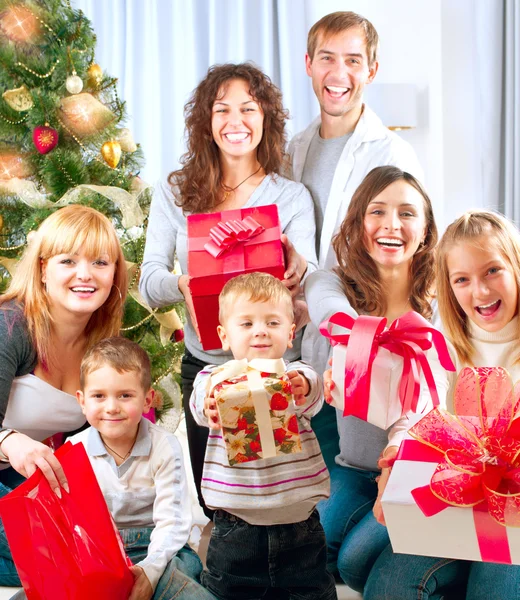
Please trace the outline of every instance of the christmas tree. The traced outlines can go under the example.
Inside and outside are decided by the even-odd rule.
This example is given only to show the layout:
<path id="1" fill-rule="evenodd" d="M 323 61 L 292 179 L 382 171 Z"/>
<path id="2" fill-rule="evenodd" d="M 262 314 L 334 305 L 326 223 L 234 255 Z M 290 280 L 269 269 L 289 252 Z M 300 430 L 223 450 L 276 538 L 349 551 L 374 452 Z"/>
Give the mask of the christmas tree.
<path id="1" fill-rule="evenodd" d="M 159 311 L 150 309 L 138 293 L 137 285 L 143 254 L 148 211 L 152 191 L 138 176 L 143 157 L 129 130 L 124 127 L 125 106 L 117 94 L 117 80 L 107 75 L 94 59 L 96 38 L 89 22 L 82 12 L 73 9 L 67 0 L 0 0 L 0 177 L 0 292 L 4 290 L 32 231 L 53 211 L 69 203 L 86 204 L 102 212 L 110 218 L 116 227 L 129 267 L 129 294 L 125 309 L 123 333 L 147 350 L 152 360 L 152 375 L 155 386 L 161 391 L 167 405 L 178 404 L 177 366 L 183 351 L 182 325 L 173 306 Z"/>

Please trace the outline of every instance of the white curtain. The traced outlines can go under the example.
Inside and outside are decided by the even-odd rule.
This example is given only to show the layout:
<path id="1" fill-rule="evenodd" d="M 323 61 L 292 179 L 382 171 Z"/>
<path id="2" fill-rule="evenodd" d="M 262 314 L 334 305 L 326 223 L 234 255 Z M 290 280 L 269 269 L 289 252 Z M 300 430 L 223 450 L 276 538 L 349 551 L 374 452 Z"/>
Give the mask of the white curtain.
<path id="1" fill-rule="evenodd" d="M 503 90 L 502 151 L 502 179 L 501 192 L 502 198 L 501 207 L 505 215 L 512 219 L 520 226 L 520 5 L 518 0 L 504 0 L 504 15 L 503 28 L 504 42 L 503 46 L 504 52 L 503 70 L 504 74 Z"/>
<path id="2" fill-rule="evenodd" d="M 313 0 L 73 0 L 73 7 L 82 10 L 91 21 L 97 36 L 96 62 L 111 75 L 119 78 L 119 94 L 127 103 L 128 125 L 137 141 L 142 144 L 147 164 L 140 175 L 151 184 L 178 166 L 178 161 L 184 150 L 183 138 L 184 130 L 183 108 L 191 92 L 205 75 L 209 66 L 215 63 L 253 61 L 266 72 L 283 91 L 285 105 L 292 117 L 288 127 L 290 135 L 304 128 L 319 111 L 304 68 L 304 59 L 308 29 L 316 19 L 318 7 Z"/>

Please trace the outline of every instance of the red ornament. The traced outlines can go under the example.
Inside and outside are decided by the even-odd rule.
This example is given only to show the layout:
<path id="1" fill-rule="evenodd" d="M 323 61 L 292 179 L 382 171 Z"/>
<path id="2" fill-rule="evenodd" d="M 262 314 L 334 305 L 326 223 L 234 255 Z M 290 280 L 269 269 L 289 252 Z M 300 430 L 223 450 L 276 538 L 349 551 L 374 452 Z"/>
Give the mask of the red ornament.
<path id="1" fill-rule="evenodd" d="M 36 127 L 33 132 L 33 141 L 37 149 L 40 154 L 46 154 L 54 149 L 58 142 L 58 132 L 47 124 L 45 125 Z"/>
<path id="2" fill-rule="evenodd" d="M 175 330 L 173 335 L 175 342 L 180 342 L 184 340 L 184 333 L 183 329 L 179 329 Z"/>

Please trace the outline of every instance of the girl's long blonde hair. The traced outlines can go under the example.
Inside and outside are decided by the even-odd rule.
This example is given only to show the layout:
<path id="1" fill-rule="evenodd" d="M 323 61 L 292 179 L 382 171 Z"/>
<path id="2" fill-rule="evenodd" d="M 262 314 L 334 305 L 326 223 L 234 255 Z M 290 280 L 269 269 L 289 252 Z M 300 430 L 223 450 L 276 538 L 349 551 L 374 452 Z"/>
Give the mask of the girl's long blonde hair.
<path id="1" fill-rule="evenodd" d="M 43 222 L 35 233 L 17 266 L 7 291 L 0 297 L 0 306 L 12 300 L 22 307 L 39 363 L 46 369 L 58 358 L 53 350 L 51 334 L 54 326 L 50 311 L 49 298 L 42 282 L 42 264 L 50 258 L 59 254 L 73 254 L 81 250 L 91 257 L 96 258 L 107 253 L 110 260 L 116 264 L 113 286 L 107 299 L 91 316 L 85 329 L 86 343 L 87 348 L 104 338 L 119 335 L 128 283 L 125 259 L 113 225 L 103 214 L 89 207 L 78 205 L 70 205 L 56 211 Z"/>
<path id="2" fill-rule="evenodd" d="M 465 213 L 448 227 L 438 246 L 436 254 L 436 279 L 439 310 L 444 329 L 447 336 L 451 341 L 461 362 L 467 364 L 472 364 L 472 358 L 474 350 L 469 338 L 468 327 L 468 318 L 458 302 L 451 287 L 447 263 L 449 252 L 455 245 L 466 242 L 477 247 L 489 248 L 490 244 L 494 243 L 504 259 L 512 268 L 517 287 L 520 293 L 520 232 L 511 222 L 501 215 L 490 211 L 470 210 Z M 520 323 L 519 321 L 518 341 L 518 355 L 515 359 L 515 363 L 520 362 Z M 519 293 L 517 315 L 520 309 L 520 295 Z"/>

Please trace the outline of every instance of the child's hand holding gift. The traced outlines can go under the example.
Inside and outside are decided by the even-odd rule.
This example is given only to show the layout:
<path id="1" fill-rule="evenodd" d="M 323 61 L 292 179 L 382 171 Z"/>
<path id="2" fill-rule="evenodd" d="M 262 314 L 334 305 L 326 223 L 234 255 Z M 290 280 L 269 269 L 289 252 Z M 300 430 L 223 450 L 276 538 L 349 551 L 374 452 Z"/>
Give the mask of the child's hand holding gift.
<path id="1" fill-rule="evenodd" d="M 209 428 L 212 429 L 217 430 L 221 428 L 220 420 L 215 398 L 211 395 L 205 397 L 204 402 L 204 413 L 208 420 Z"/>
<path id="2" fill-rule="evenodd" d="M 130 567 L 135 579 L 134 585 L 128 600 L 151 600 L 153 594 L 153 590 L 149 580 L 144 571 L 141 567 L 137 566 Z"/>
<path id="3" fill-rule="evenodd" d="M 304 375 L 297 371 L 293 370 L 286 373 L 288 377 L 291 385 L 293 396 L 294 401 L 297 406 L 303 405 L 310 390 L 310 386 L 308 381 Z"/>

